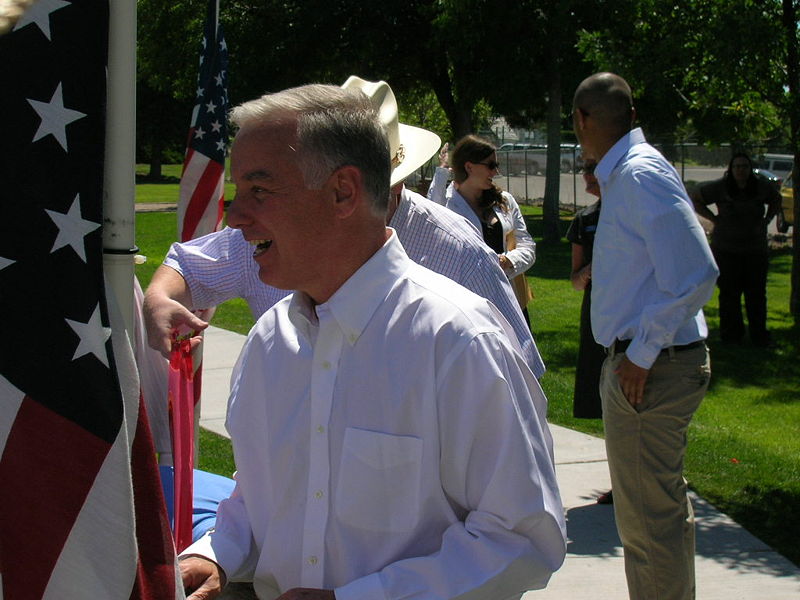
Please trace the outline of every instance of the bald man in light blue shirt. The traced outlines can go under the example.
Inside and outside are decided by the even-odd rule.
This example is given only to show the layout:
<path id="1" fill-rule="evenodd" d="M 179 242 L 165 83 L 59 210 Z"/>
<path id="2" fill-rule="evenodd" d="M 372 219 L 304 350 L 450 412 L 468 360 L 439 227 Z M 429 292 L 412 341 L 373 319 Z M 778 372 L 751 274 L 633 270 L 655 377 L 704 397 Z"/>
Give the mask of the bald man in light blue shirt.
<path id="1" fill-rule="evenodd" d="M 678 173 L 659 152 L 647 143 L 641 129 L 630 129 L 635 116 L 630 88 L 621 76 L 600 72 L 584 80 L 576 91 L 573 104 L 573 125 L 585 153 L 599 159 L 595 171 L 604 201 L 594 243 L 591 323 L 596 341 L 608 349 L 600 384 L 607 449 L 618 532 L 623 543 L 629 595 L 632 599 L 688 600 L 695 596 L 693 515 L 683 474 L 687 427 L 708 386 L 710 369 L 706 344 L 707 328 L 701 307 L 711 298 L 718 272 L 708 244 Z"/>

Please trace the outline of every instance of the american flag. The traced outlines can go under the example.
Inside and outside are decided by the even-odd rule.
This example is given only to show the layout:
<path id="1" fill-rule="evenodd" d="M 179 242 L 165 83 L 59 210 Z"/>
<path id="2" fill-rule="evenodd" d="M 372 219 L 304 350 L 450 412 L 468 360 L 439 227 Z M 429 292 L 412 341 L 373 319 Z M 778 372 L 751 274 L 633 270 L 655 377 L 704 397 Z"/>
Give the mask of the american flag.
<path id="1" fill-rule="evenodd" d="M 0 599 L 158 598 L 182 597 L 152 443 L 140 397 L 131 348 L 107 298 L 103 270 L 102 223 L 104 144 L 109 0 L 38 0 L 23 14 L 13 29 L 0 38 L 0 113 L 3 119 L 3 143 L 0 158 L 0 177 L 4 185 L 0 202 L 0 454 Z"/>
<path id="2" fill-rule="evenodd" d="M 180 241 L 187 241 L 220 229 L 223 217 L 224 199 L 224 171 L 227 130 L 228 97 L 227 92 L 227 67 L 228 53 L 221 26 L 218 22 L 218 2 L 210 0 L 201 51 L 196 101 L 191 121 L 180 187 L 180 197 L 178 205 L 178 228 Z"/>

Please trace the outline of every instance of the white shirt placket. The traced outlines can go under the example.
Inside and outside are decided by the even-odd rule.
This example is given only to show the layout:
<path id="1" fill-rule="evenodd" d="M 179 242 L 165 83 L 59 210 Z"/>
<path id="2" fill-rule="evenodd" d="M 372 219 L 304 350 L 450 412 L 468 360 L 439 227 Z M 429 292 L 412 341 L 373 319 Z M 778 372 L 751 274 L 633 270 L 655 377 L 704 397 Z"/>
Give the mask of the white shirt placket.
<path id="1" fill-rule="evenodd" d="M 319 320 L 319 331 L 314 350 L 311 378 L 310 435 L 309 471 L 302 547 L 303 557 L 301 579 L 305 587 L 322 588 L 324 579 L 324 554 L 325 534 L 330 506 L 330 452 L 328 429 L 338 366 L 344 340 L 338 324 L 326 306 L 316 306 Z"/>

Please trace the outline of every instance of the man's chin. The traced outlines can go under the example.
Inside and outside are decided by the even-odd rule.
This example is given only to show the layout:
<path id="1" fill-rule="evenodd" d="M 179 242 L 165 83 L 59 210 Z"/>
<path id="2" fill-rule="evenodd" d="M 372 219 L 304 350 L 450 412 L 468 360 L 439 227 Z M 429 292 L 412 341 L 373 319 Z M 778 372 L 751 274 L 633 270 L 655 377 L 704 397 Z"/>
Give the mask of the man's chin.
<path id="1" fill-rule="evenodd" d="M 277 289 L 290 290 L 294 289 L 290 283 L 281 280 L 281 278 L 275 276 L 275 270 L 269 270 L 263 266 L 260 266 L 258 274 L 260 280 L 266 284 Z"/>

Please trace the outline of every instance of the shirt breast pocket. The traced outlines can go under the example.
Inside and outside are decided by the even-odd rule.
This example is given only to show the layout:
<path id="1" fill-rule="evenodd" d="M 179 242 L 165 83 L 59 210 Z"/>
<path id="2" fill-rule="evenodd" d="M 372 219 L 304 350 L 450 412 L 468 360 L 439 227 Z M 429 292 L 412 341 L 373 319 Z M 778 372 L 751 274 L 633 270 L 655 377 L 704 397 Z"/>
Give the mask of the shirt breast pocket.
<path id="1" fill-rule="evenodd" d="M 414 528 L 419 519 L 419 510 L 421 478 L 422 440 L 416 437 L 395 435 L 353 428 L 346 428 L 335 495 L 335 513 L 341 521 L 351 526 L 372 531 L 389 532 L 405 532 Z"/>

